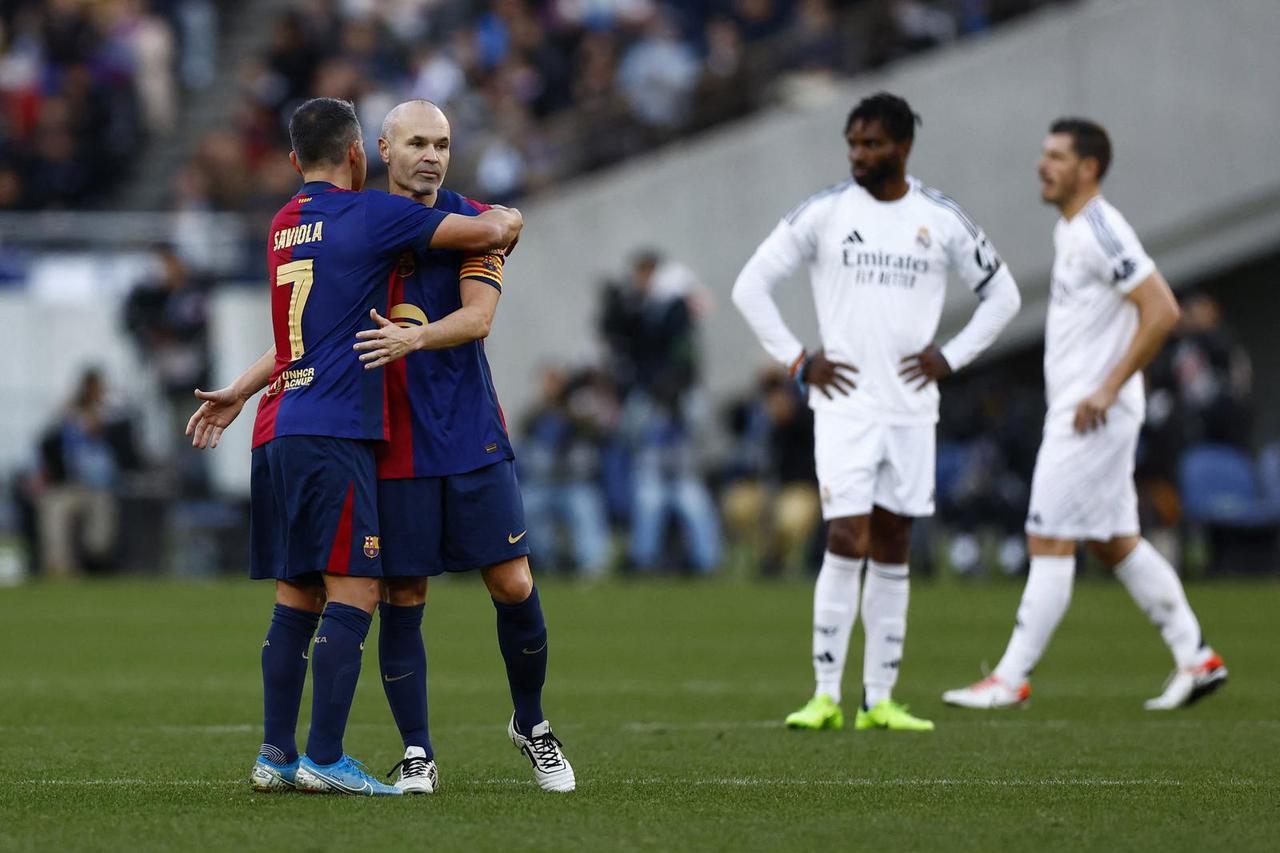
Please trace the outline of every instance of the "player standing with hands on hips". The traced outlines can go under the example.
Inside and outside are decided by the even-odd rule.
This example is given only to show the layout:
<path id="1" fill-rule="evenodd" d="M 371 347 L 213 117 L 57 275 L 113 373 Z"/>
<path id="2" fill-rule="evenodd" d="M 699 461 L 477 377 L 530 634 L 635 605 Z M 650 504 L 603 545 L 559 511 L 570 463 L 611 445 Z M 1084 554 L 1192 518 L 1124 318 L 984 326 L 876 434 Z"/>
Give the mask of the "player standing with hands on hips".
<path id="1" fill-rule="evenodd" d="M 937 381 L 970 363 L 992 343 L 1021 307 L 1016 283 L 980 229 L 954 201 L 905 174 L 918 118 L 903 98 L 881 92 L 858 103 L 848 116 L 845 132 L 853 179 L 808 198 L 783 218 L 742 269 L 732 297 L 766 350 L 808 388 L 809 403 L 815 412 L 815 454 L 824 518 L 830 521 L 827 545 L 814 596 L 813 660 L 817 685 L 812 700 L 786 719 L 788 727 L 806 729 L 842 728 L 841 684 L 848 643 L 860 602 L 866 633 L 863 700 L 854 722 L 857 729 L 932 731 L 933 723 L 913 716 L 891 698 L 903 652 L 908 604 L 908 554 L 912 520 L 934 513 L 935 433 L 939 402 Z M 822 346 L 811 354 L 788 328 L 771 296 L 772 290 L 804 265 L 809 266 Z M 943 309 L 948 270 L 958 276 L 981 301 L 968 324 L 941 349 L 933 344 Z M 864 562 L 867 566 L 865 587 L 860 583 Z"/>
<path id="2" fill-rule="evenodd" d="M 1176 298 L 1122 215 L 1101 196 L 1099 186 L 1111 161 L 1111 143 L 1104 128 L 1086 119 L 1060 119 L 1051 126 L 1038 167 L 1043 199 L 1063 214 L 1054 228 L 1054 257 L 1044 359 L 1048 411 L 1033 477 L 1026 529 L 1031 563 L 1014 630 L 1004 655 L 992 675 L 970 686 L 944 693 L 946 703 L 971 708 L 996 708 L 1021 704 L 1030 697 L 1029 677 L 1070 604 L 1077 541 L 1086 540 L 1096 557 L 1112 568 L 1136 602 L 1156 624 L 1177 665 L 1162 694 L 1144 703 L 1147 710 L 1168 710 L 1190 704 L 1225 683 L 1227 671 L 1220 656 L 1205 643 L 1176 571 L 1141 534 L 1134 480 L 1135 453 L 1146 409 L 1141 371 L 1158 352 L 1180 316 Z"/>

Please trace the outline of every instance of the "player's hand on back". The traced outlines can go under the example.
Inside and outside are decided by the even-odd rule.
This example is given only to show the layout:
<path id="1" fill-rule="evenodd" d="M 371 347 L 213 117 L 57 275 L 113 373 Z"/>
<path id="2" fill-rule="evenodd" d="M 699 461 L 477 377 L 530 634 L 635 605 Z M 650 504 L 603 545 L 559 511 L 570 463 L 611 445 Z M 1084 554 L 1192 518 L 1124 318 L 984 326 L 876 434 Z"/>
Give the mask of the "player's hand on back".
<path id="1" fill-rule="evenodd" d="M 1118 394 L 1104 387 L 1094 392 L 1079 403 L 1077 407 L 1074 419 L 1074 428 L 1077 433 L 1085 434 L 1105 426 L 1107 419 L 1107 411 L 1115 401 Z"/>
<path id="2" fill-rule="evenodd" d="M 952 374 L 952 368 L 937 346 L 931 344 L 923 350 L 902 359 L 900 375 L 907 384 L 915 384 L 915 390 L 921 390 L 931 383 Z"/>
<path id="3" fill-rule="evenodd" d="M 378 327 L 374 329 L 357 332 L 358 341 L 352 348 L 361 353 L 359 359 L 367 370 L 382 367 L 406 356 L 418 348 L 418 334 L 415 328 L 403 328 L 380 315 L 376 310 L 370 310 L 370 315 Z"/>
<path id="4" fill-rule="evenodd" d="M 201 449 L 217 447 L 224 429 L 232 423 L 241 411 L 246 401 L 232 385 L 215 391 L 194 390 L 195 396 L 203 402 L 189 420 L 185 431 L 186 435 L 192 436 L 192 446 Z"/>
<path id="5" fill-rule="evenodd" d="M 835 361 L 827 358 L 824 350 L 819 350 L 807 361 L 800 377 L 803 382 L 819 389 L 828 399 L 832 399 L 832 390 L 846 396 L 857 387 L 852 376 L 859 372 L 855 366 L 845 363 Z"/>

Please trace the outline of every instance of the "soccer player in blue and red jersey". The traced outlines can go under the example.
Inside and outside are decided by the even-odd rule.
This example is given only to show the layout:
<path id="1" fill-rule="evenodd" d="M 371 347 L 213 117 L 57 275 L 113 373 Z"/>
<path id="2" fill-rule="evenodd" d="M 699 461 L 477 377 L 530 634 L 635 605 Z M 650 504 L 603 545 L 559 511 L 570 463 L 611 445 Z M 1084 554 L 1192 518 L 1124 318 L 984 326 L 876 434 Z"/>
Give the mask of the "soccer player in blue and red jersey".
<path id="1" fill-rule="evenodd" d="M 392 308 L 388 318 L 374 316 L 380 328 L 360 333 L 357 347 L 370 370 L 387 366 L 391 441 L 378 450 L 378 491 L 386 597 L 381 609 L 380 652 L 383 685 L 406 747 L 397 784 L 407 791 L 433 791 L 438 780 L 428 732 L 426 658 L 420 629 L 430 575 L 479 570 L 497 611 L 497 632 L 514 706 L 507 735 L 531 762 L 535 779 L 545 791 L 573 791 L 574 772 L 542 711 L 541 698 L 547 667 L 547 631 L 528 561 L 529 548 L 513 453 L 483 347 L 502 289 L 503 253 L 473 254 L 413 251 L 405 253 L 392 280 Z M 488 208 L 441 187 L 450 159 L 450 125 L 444 114 L 432 103 L 419 100 L 400 104 L 386 117 L 378 147 L 389 172 L 390 190 L 436 210 L 475 216 Z"/>
<path id="2" fill-rule="evenodd" d="M 380 592 L 382 568 L 376 500 L 375 444 L 387 438 L 385 375 L 364 370 L 349 348 L 352 336 L 369 324 L 369 312 L 387 304 L 389 274 L 401 252 L 436 247 L 481 251 L 508 246 L 522 225 L 517 211 L 496 211 L 486 220 L 454 216 L 381 192 L 362 192 L 366 169 L 360 126 L 350 103 L 321 97 L 301 105 L 291 118 L 292 161 L 306 183 L 274 217 L 267 244 L 274 346 L 232 386 L 219 392 L 197 392 L 205 402 L 189 424 L 196 446 L 212 445 L 251 395 L 266 385 L 254 428 L 251 491 L 251 577 L 276 580 L 276 607 L 262 653 L 264 688 L 264 744 L 250 777 L 255 790 L 299 789 L 365 795 L 402 793 L 370 776 L 342 751 L 342 738 L 358 678 L 363 645 Z M 306 756 L 298 757 L 294 734 L 313 631 L 314 702 Z"/>

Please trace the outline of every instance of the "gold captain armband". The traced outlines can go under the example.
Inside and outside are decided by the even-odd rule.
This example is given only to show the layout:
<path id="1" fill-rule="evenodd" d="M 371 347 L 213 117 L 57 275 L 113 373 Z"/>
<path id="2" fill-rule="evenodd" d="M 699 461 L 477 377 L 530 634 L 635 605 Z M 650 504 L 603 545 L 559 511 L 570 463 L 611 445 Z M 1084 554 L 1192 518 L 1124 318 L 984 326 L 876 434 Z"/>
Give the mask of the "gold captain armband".
<path id="1" fill-rule="evenodd" d="M 460 280 L 471 279 L 480 280 L 493 285 L 501 291 L 503 283 L 503 276 L 504 256 L 500 253 L 493 252 L 469 257 L 461 265 Z"/>

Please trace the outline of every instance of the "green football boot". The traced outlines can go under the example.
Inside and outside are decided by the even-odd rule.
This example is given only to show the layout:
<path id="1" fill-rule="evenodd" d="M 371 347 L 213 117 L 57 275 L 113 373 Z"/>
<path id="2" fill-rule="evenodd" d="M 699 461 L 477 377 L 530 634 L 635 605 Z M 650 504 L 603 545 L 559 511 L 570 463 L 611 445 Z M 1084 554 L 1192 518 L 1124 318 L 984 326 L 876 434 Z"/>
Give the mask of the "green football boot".
<path id="1" fill-rule="evenodd" d="M 868 709 L 859 708 L 855 721 L 855 730 L 886 729 L 898 731 L 934 731 L 934 722 L 916 717 L 908 713 L 907 706 L 895 702 L 890 699 L 885 699 Z"/>
<path id="2" fill-rule="evenodd" d="M 841 707 L 826 694 L 817 694 L 805 706 L 786 717 L 785 723 L 788 728 L 814 730 L 830 729 L 839 730 L 843 728 L 844 718 Z"/>

